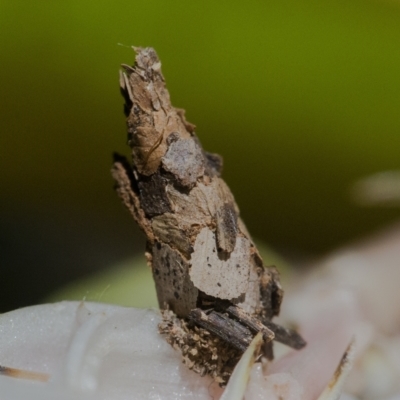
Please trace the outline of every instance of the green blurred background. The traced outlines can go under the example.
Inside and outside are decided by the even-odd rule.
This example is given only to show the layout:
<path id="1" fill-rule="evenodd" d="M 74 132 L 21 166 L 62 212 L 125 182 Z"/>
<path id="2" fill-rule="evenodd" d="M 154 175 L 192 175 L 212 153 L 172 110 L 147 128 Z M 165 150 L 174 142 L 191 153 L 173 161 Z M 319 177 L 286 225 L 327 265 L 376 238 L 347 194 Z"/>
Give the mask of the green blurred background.
<path id="1" fill-rule="evenodd" d="M 233 191 L 251 233 L 289 258 L 304 259 L 320 255 L 331 249 L 361 236 L 398 218 L 399 209 L 359 207 L 350 200 L 349 189 L 356 180 L 377 171 L 400 169 L 400 3 L 362 0 L 331 1 L 309 0 L 188 1 L 134 0 L 127 1 L 83 0 L 45 1 L 0 0 L 1 91 L 0 106 L 1 135 L 0 258 L 0 311 L 34 303 L 64 284 L 117 264 L 143 250 L 144 240 L 113 191 L 110 175 L 111 155 L 114 150 L 127 154 L 123 101 L 118 89 L 118 70 L 121 63 L 132 64 L 134 57 L 130 45 L 155 47 L 162 61 L 164 72 L 174 105 L 186 109 L 188 120 L 197 125 L 197 132 L 206 150 L 223 154 L 225 162 L 224 176 Z"/>

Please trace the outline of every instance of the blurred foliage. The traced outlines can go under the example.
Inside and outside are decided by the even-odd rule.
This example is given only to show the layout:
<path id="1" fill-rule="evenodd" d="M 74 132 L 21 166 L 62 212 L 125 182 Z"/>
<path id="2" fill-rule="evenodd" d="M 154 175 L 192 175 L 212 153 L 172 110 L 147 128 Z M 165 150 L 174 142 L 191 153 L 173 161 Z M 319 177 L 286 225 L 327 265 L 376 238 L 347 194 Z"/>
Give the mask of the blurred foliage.
<path id="1" fill-rule="evenodd" d="M 54 302 L 66 300 L 91 301 L 141 308 L 158 307 L 157 298 L 150 268 L 146 264 L 144 257 L 137 257 L 113 266 L 110 270 L 97 273 L 87 278 L 69 284 L 44 298 L 42 302 Z"/>
<path id="2" fill-rule="evenodd" d="M 308 255 L 318 254 L 397 218 L 398 210 L 360 208 L 351 203 L 347 193 L 355 180 L 380 170 L 400 169 L 400 73 L 400 3 L 360 0 L 323 2 L 315 0 L 259 1 L 189 1 L 97 0 L 34 1 L 2 0 L 0 4 L 0 41 L 2 60 L 0 112 L 1 184 L 0 250 L 2 255 L 2 280 L 8 288 L 1 291 L 0 306 L 16 296 L 14 288 L 28 268 L 29 281 L 17 293 L 25 293 L 27 302 L 67 280 L 113 263 L 130 255 L 142 245 L 142 240 L 112 191 L 112 181 L 109 173 L 112 150 L 127 153 L 122 101 L 118 89 L 118 71 L 120 63 L 133 63 L 133 54 L 130 45 L 154 47 L 159 54 L 174 105 L 186 108 L 188 120 L 198 125 L 197 132 L 205 148 L 223 155 L 225 162 L 224 176 L 234 193 L 250 232 L 282 251 Z"/>

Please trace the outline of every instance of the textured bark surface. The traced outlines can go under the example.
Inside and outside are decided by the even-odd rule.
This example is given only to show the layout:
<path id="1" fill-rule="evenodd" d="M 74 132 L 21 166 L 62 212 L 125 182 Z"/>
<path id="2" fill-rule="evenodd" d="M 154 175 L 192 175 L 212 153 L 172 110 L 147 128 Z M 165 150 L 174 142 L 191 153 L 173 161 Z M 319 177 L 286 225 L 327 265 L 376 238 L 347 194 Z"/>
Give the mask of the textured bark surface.
<path id="1" fill-rule="evenodd" d="M 274 335 L 263 323 L 279 313 L 283 293 L 276 270 L 266 268 L 239 215 L 239 209 L 230 190 L 221 177 L 222 157 L 204 151 L 194 131 L 195 126 L 185 120 L 184 111 L 172 107 L 161 70 L 161 64 L 153 48 L 138 48 L 134 67 L 124 65 L 120 78 L 121 89 L 126 101 L 125 108 L 128 130 L 128 143 L 132 150 L 132 166 L 121 156 L 116 155 L 112 172 L 118 194 L 147 237 L 147 258 L 153 272 L 160 309 L 169 309 L 179 317 L 191 321 L 226 341 L 238 349 L 243 350 L 257 331 L 270 332 L 264 335 L 265 342 L 271 341 Z M 225 310 L 230 306 L 235 306 L 241 317 Z M 289 337 L 280 340 L 293 346 L 293 335 Z M 257 330 L 249 329 L 249 320 L 259 325 Z M 212 310 L 223 307 L 217 312 Z"/>

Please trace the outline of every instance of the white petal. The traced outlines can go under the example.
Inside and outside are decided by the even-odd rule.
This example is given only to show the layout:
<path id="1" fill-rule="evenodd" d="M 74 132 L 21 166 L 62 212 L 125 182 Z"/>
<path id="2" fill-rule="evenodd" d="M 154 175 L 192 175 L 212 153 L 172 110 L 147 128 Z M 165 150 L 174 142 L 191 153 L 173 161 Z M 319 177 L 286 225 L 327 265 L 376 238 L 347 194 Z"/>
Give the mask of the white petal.
<path id="1" fill-rule="evenodd" d="M 234 370 L 227 386 L 220 400 L 242 400 L 247 387 L 252 367 L 256 359 L 256 357 L 259 352 L 260 347 L 263 343 L 262 334 L 259 332 L 254 338 L 236 366 Z"/>
<path id="2" fill-rule="evenodd" d="M 318 398 L 318 400 L 337 400 L 340 398 L 342 389 L 345 381 L 353 365 L 355 349 L 354 340 L 353 340 L 348 347 L 341 360 L 331 380 L 328 385 L 323 392 Z"/>
<path id="3" fill-rule="evenodd" d="M 0 392 L 9 400 L 25 398 L 34 399 L 37 392 L 37 399 L 52 398 L 78 399 L 80 394 L 84 394 L 86 400 L 93 396 L 97 399 L 174 399 L 179 395 L 179 399 L 207 399 L 214 388 L 208 388 L 212 382 L 211 378 L 202 377 L 187 369 L 181 362 L 180 354 L 172 349 L 158 332 L 157 325 L 160 319 L 158 312 L 150 310 L 143 310 L 92 303 L 63 302 L 54 304 L 31 307 L 0 315 L 0 364 L 5 366 L 48 373 L 52 376 L 47 384 L 32 383 L 2 376 L 0 382 Z M 24 390 L 33 394 L 27 397 L 21 396 Z"/>

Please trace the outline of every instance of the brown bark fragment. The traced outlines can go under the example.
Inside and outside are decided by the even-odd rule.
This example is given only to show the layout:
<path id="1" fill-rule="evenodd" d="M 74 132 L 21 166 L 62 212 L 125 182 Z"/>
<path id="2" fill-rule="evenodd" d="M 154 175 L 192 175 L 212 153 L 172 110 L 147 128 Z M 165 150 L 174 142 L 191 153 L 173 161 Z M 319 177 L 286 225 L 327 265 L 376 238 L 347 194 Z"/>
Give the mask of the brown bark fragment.
<path id="1" fill-rule="evenodd" d="M 189 229 L 193 226 L 212 226 L 217 209 L 215 202 L 216 194 L 216 182 L 212 182 L 209 186 L 199 182 L 188 194 L 177 189 L 173 185 L 168 185 L 166 189 L 168 197 L 172 205 L 173 212 L 177 215 L 179 215 L 179 225 L 185 229 Z"/>
<path id="2" fill-rule="evenodd" d="M 193 124 L 187 121 L 185 115 L 186 111 L 183 109 L 179 108 L 175 108 L 176 111 L 178 115 L 185 127 L 187 131 L 191 134 L 193 134 L 195 130 L 196 126 Z"/>
<path id="3" fill-rule="evenodd" d="M 154 50 L 150 48 L 138 50 L 135 67 L 127 69 L 128 82 L 124 81 L 123 89 L 132 104 L 132 108 L 128 122 L 128 136 L 134 161 L 139 173 L 146 175 L 151 175 L 157 170 L 168 148 L 166 138 L 173 132 L 177 132 L 184 137 L 190 136 L 181 117 L 171 105 L 168 91 L 166 90 L 164 79 L 161 72 L 161 64 Z"/>
<path id="4" fill-rule="evenodd" d="M 229 254 L 234 250 L 238 233 L 238 229 L 237 222 L 238 216 L 232 203 L 226 203 L 217 211 L 216 216 L 216 233 L 218 249 Z"/>
<path id="5" fill-rule="evenodd" d="M 132 188 L 132 182 L 131 173 L 127 166 L 127 162 L 122 156 L 116 156 L 116 160 L 114 163 L 112 170 L 112 176 L 116 182 L 115 187 L 117 193 L 120 198 L 142 230 L 143 230 L 150 242 L 154 242 L 154 235 L 149 222 L 146 218 L 145 214 L 141 206 L 140 200 L 138 196 Z"/>
<path id="6" fill-rule="evenodd" d="M 206 160 L 206 166 L 205 173 L 211 177 L 216 176 L 220 177 L 222 172 L 223 163 L 223 159 L 220 155 L 207 152 L 204 152 Z"/>
<path id="7" fill-rule="evenodd" d="M 143 177 L 141 181 L 138 184 L 140 194 L 140 198 L 141 204 L 147 216 L 151 217 L 163 214 L 172 211 L 171 205 L 168 197 L 166 192 L 167 180 L 163 177 L 157 172 L 149 177 Z"/>
<path id="8" fill-rule="evenodd" d="M 180 256 L 178 252 L 174 251 L 169 245 L 156 242 L 152 248 L 153 277 L 156 283 L 157 293 L 159 304 L 163 309 L 167 304 L 179 316 L 185 317 L 196 305 L 198 294 L 198 290 L 192 283 L 188 274 L 189 267 L 187 262 Z"/>
<path id="9" fill-rule="evenodd" d="M 261 316 L 265 319 L 270 319 L 275 316 L 279 315 L 280 308 L 283 297 L 283 291 L 279 281 L 279 274 L 273 266 L 270 269 L 263 271 L 260 277 L 260 283 L 259 287 L 260 293 L 260 298 L 263 305 L 263 310 L 260 316 Z"/>
<path id="10" fill-rule="evenodd" d="M 176 247 L 188 260 L 192 252 L 193 248 L 190 242 L 189 238 L 183 230 L 179 228 L 179 223 L 178 219 L 174 214 L 170 213 L 166 213 L 159 216 L 154 217 L 151 224 L 154 234 L 160 242 L 166 243 Z"/>

